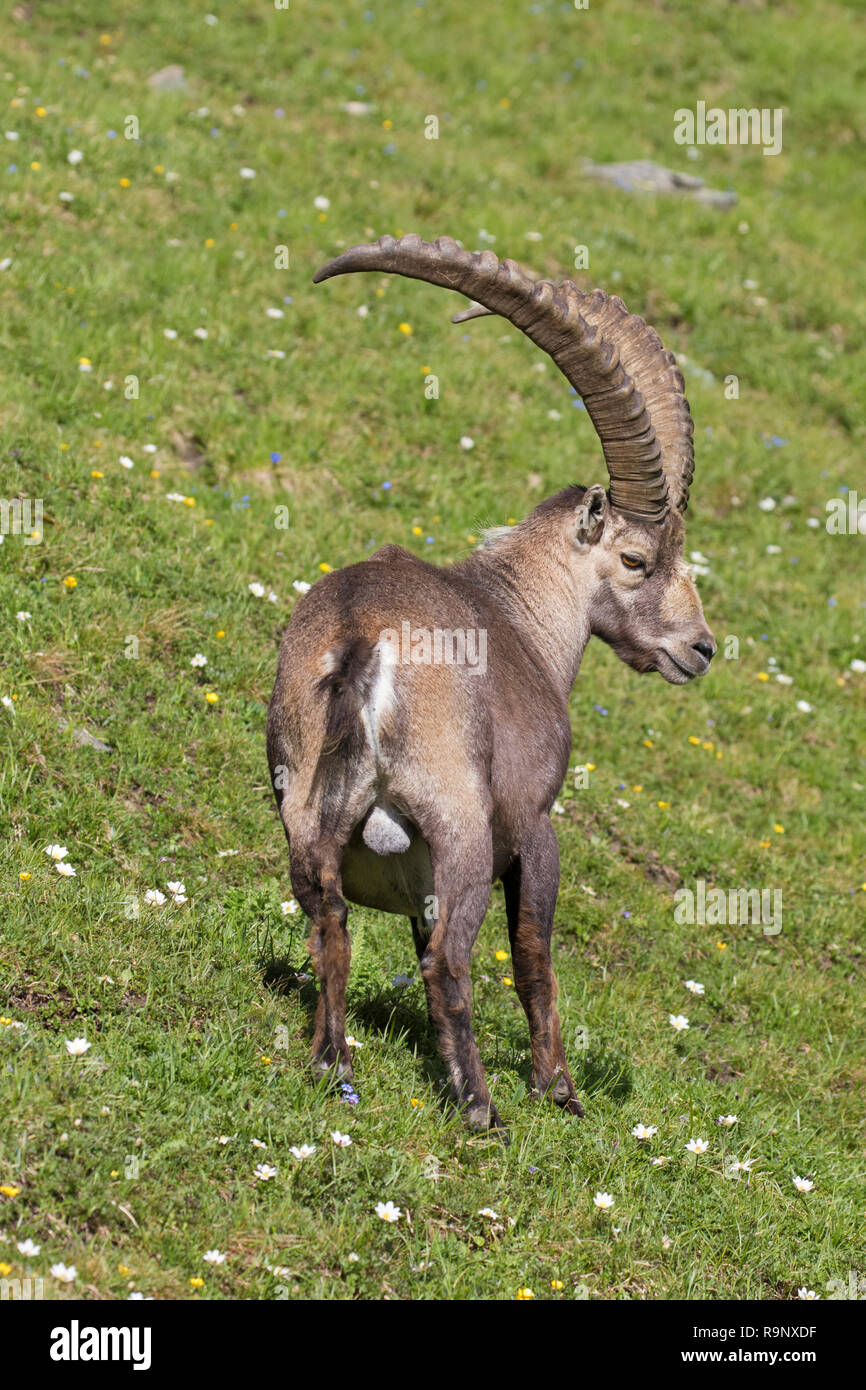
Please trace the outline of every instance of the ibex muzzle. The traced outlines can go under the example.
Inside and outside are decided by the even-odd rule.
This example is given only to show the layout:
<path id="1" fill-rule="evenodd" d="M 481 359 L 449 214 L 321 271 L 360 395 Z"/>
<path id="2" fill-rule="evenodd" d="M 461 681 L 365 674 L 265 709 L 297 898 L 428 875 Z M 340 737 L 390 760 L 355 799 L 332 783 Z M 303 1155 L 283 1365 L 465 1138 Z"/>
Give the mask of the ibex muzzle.
<path id="1" fill-rule="evenodd" d="M 461 319 L 491 312 L 509 320 L 545 350 L 579 393 L 600 436 L 610 488 L 572 486 L 542 503 L 519 525 L 496 534 L 472 556 L 446 568 L 433 567 L 396 546 L 387 546 L 366 561 L 326 575 L 298 603 L 285 635 L 268 720 L 268 751 L 276 796 L 289 843 L 293 891 L 313 925 L 309 948 L 321 985 L 313 1042 L 314 1063 L 320 1071 L 350 1078 L 353 1069 L 345 1037 L 345 992 L 350 956 L 346 900 L 410 918 L 431 1018 L 450 1077 L 451 1093 L 473 1127 L 502 1127 L 487 1087 L 472 1027 L 470 956 L 496 878 L 503 881 L 516 989 L 529 1021 L 532 1092 L 549 1096 L 572 1116 L 582 1114 L 562 1044 L 550 944 L 559 879 L 558 843 L 548 815 L 567 771 L 571 744 L 568 698 L 590 635 L 602 637 L 629 666 L 679 684 L 706 672 L 716 648 L 683 557 L 683 521 L 694 464 L 691 421 L 681 373 L 655 333 L 613 296 L 529 279 L 515 262 L 466 251 L 446 237 L 432 244 L 411 236 L 355 247 L 319 271 L 315 279 L 362 270 L 403 274 L 462 291 L 476 303 Z M 455 634 L 463 634 L 463 652 L 484 650 L 484 663 L 453 659 Z"/>

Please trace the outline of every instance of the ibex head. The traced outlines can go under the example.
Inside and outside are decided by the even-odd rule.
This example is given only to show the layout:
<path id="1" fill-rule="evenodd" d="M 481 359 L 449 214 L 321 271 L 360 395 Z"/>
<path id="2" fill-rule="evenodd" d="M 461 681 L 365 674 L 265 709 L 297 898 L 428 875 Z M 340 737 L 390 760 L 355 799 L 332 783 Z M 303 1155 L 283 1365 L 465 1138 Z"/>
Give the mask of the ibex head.
<path id="1" fill-rule="evenodd" d="M 499 261 L 493 252 L 469 253 L 448 237 L 430 244 L 411 234 L 398 240 L 385 236 L 374 244 L 356 246 L 322 268 L 314 278 L 317 282 L 345 272 L 368 270 L 406 275 L 462 292 L 476 302 L 453 320 L 458 322 L 492 313 L 506 318 L 546 351 L 580 396 L 600 438 L 609 474 L 609 489 L 596 484 L 585 491 L 575 511 L 568 566 L 592 600 L 589 606 L 591 629 L 636 671 L 657 671 L 674 684 L 705 673 L 716 649 L 694 583 L 683 560 L 683 521 L 694 469 L 693 428 L 682 377 L 673 356 L 643 319 L 629 314 L 621 300 L 597 290 L 587 294 L 571 282 L 534 281 L 512 260 Z"/>
<path id="2" fill-rule="evenodd" d="M 591 632 L 609 644 L 622 660 L 639 672 L 657 671 L 670 683 L 683 683 L 706 672 L 717 648 L 704 617 L 696 586 L 682 557 L 684 528 L 679 512 L 671 512 L 659 524 L 637 521 L 612 506 L 603 487 L 597 484 L 587 490 L 575 513 L 575 563 L 582 567 L 581 582 L 591 588 Z"/>

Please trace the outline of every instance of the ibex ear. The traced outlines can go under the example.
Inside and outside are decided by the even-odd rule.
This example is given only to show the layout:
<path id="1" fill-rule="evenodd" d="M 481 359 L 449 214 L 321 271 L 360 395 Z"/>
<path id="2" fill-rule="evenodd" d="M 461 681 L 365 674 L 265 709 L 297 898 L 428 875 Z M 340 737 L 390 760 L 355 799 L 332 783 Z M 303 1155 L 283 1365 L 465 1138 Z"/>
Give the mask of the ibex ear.
<path id="1" fill-rule="evenodd" d="M 594 544 L 600 537 L 608 514 L 609 506 L 605 490 L 601 485 L 596 484 L 587 489 L 581 502 L 575 509 L 575 529 L 574 536 L 575 544 L 580 547 Z"/>

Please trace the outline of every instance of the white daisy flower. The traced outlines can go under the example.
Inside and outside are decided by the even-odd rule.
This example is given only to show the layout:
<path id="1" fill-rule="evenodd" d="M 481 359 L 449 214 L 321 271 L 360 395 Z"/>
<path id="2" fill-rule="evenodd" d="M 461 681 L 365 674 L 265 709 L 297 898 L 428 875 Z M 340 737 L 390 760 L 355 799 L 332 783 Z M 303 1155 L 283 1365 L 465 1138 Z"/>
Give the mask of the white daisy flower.
<path id="1" fill-rule="evenodd" d="M 794 1176 L 793 1179 L 793 1183 L 798 1192 L 806 1193 L 813 1189 L 814 1185 L 814 1181 L 802 1177 Z"/>
<path id="2" fill-rule="evenodd" d="M 468 451 L 474 448 L 474 439 L 467 435 L 465 435 L 460 438 L 459 442 L 460 446 L 464 451 Z"/>
<path id="3" fill-rule="evenodd" d="M 83 1037 L 79 1037 L 71 1040 L 65 1040 L 65 1045 L 67 1053 L 71 1056 L 82 1056 L 91 1048 L 92 1044 Z"/>
<path id="4" fill-rule="evenodd" d="M 343 1148 L 351 1146 L 352 1142 L 351 1137 L 347 1134 L 342 1133 L 338 1130 L 331 1132 L 331 1138 L 335 1146 Z"/>
<path id="5" fill-rule="evenodd" d="M 213 1249 L 205 1252 L 202 1257 L 205 1262 L 215 1265 L 223 1265 L 228 1257 L 225 1253 L 221 1253 L 218 1249 Z"/>
<path id="6" fill-rule="evenodd" d="M 670 1024 L 677 1032 L 688 1030 L 689 1026 L 689 1020 L 685 1015 L 679 1014 L 678 1015 L 670 1014 L 669 1019 Z"/>
<path id="7" fill-rule="evenodd" d="M 614 1199 L 612 1195 L 606 1192 L 600 1191 L 595 1194 L 593 1201 L 595 1207 L 600 1210 L 609 1210 L 613 1208 L 614 1204 Z"/>
<path id="8" fill-rule="evenodd" d="M 28 610 L 19 610 L 16 614 L 16 619 L 20 622 L 31 621 L 32 615 Z"/>
<path id="9" fill-rule="evenodd" d="M 128 456 L 119 456 L 119 462 L 125 469 L 130 470 L 134 467 L 134 461 Z"/>
<path id="10" fill-rule="evenodd" d="M 705 992 L 705 988 L 703 984 L 692 980 L 686 980 L 684 983 L 687 989 L 694 994 L 699 995 L 703 995 Z"/>
<path id="11" fill-rule="evenodd" d="M 738 1122 L 738 1116 L 734 1114 L 730 1114 L 726 1115 L 720 1115 L 717 1120 L 717 1122 L 720 1126 L 727 1127 L 731 1127 Z"/>
<path id="12" fill-rule="evenodd" d="M 71 1283 L 77 1278 L 77 1268 L 73 1265 L 67 1266 L 60 1261 L 50 1267 L 50 1274 L 60 1282 Z"/>
<path id="13" fill-rule="evenodd" d="M 290 1146 L 290 1153 L 298 1160 L 304 1160 L 312 1156 L 316 1153 L 316 1146 L 304 1144 L 299 1146 Z"/>
<path id="14" fill-rule="evenodd" d="M 305 594 L 309 592 L 312 586 L 308 582 L 301 580 L 295 580 L 292 585 L 293 589 L 300 594 Z"/>
<path id="15" fill-rule="evenodd" d="M 248 584 L 248 589 L 251 594 L 256 597 L 259 598 L 264 596 L 266 591 L 264 586 L 258 582 L 253 582 Z"/>
<path id="16" fill-rule="evenodd" d="M 207 659 L 205 655 L 201 653 L 196 653 L 190 660 L 190 665 L 195 668 L 200 668 L 207 665 Z"/>
<path id="17" fill-rule="evenodd" d="M 162 906 L 166 901 L 166 897 L 159 889 L 149 889 L 144 894 L 144 902 L 148 905 L 153 905 Z"/>
<path id="18" fill-rule="evenodd" d="M 375 1211 L 377 1215 L 383 1220 L 390 1223 L 398 1222 L 402 1214 L 401 1209 L 390 1200 L 386 1203 L 380 1202 L 376 1203 Z"/>
<path id="19" fill-rule="evenodd" d="M 709 1142 L 700 1138 L 693 1138 L 685 1146 L 687 1150 L 697 1155 L 703 1154 L 709 1149 Z"/>
<path id="20" fill-rule="evenodd" d="M 68 852 L 67 848 L 58 844 L 54 844 L 45 847 L 45 853 L 49 855 L 53 860 L 59 861 L 63 859 L 67 856 Z"/>
<path id="21" fill-rule="evenodd" d="M 54 864 L 56 870 L 62 877 L 69 877 L 76 876 L 76 871 L 70 863 L 66 862 L 58 862 Z"/>
<path id="22" fill-rule="evenodd" d="M 247 167 L 242 167 L 239 171 L 240 177 L 245 180 L 253 180 L 256 176 L 256 172 L 253 168 Z M 235 107 L 233 109 L 236 115 L 238 113 Z"/>
<path id="23" fill-rule="evenodd" d="M 67 156 L 67 161 L 74 166 L 82 162 L 84 155 L 79 149 L 72 149 Z"/>
<path id="24" fill-rule="evenodd" d="M 330 207 L 330 202 L 327 197 L 320 195 L 314 198 L 314 207 L 320 211 L 327 211 Z"/>
<path id="25" fill-rule="evenodd" d="M 165 338 L 169 340 L 175 340 L 178 336 L 177 330 L 171 328 L 167 328 L 163 330 Z"/>
<path id="26" fill-rule="evenodd" d="M 292 898 L 281 903 L 281 908 L 283 915 L 294 915 L 299 909 L 299 904 Z"/>
<path id="27" fill-rule="evenodd" d="M 25 1240 L 17 1242 L 17 1248 L 20 1253 L 27 1257 L 34 1257 L 39 1255 L 41 1249 L 40 1245 L 35 1244 L 30 1237 Z"/>
<path id="28" fill-rule="evenodd" d="M 277 1169 L 270 1164 L 258 1164 L 254 1170 L 254 1176 L 261 1181 L 269 1181 L 277 1175 Z"/>
<path id="29" fill-rule="evenodd" d="M 649 1139 L 658 1132 L 657 1126 L 647 1126 L 642 1123 L 638 1123 L 633 1128 L 631 1132 L 633 1136 L 641 1140 L 645 1140 Z"/>

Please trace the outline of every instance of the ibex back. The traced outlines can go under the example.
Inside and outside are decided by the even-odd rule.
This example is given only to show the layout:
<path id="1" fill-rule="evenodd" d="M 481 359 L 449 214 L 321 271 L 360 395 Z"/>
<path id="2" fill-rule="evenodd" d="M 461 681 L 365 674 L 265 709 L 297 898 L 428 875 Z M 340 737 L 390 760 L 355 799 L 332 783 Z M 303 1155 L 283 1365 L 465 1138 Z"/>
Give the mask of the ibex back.
<path id="1" fill-rule="evenodd" d="M 531 279 L 513 262 L 466 252 L 447 237 L 431 244 L 409 236 L 353 248 L 318 272 L 316 281 L 359 269 L 394 272 L 460 290 L 476 303 L 456 321 L 490 312 L 507 318 L 545 350 L 583 398 L 604 450 L 610 485 L 572 486 L 545 501 L 522 523 L 493 534 L 482 548 L 451 567 L 434 567 L 394 545 L 322 579 L 298 603 L 283 641 L 268 722 L 268 753 L 276 796 L 289 844 L 293 891 L 313 925 L 309 949 L 321 985 L 313 1041 L 313 1063 L 319 1071 L 350 1079 L 353 1067 L 345 1036 L 345 994 L 350 958 L 346 901 L 409 917 L 433 1026 L 450 1076 L 451 1095 L 471 1126 L 503 1128 L 489 1093 L 472 1027 L 470 958 L 495 879 L 503 882 L 516 990 L 529 1020 L 532 1092 L 548 1096 L 571 1115 L 583 1114 L 563 1050 L 550 945 L 559 878 L 558 842 L 548 814 L 567 772 L 571 742 L 568 698 L 590 635 L 601 637 L 631 668 L 680 684 L 706 672 L 716 649 L 683 555 L 683 514 L 693 471 L 692 425 L 680 372 L 654 332 L 614 297 Z"/>

